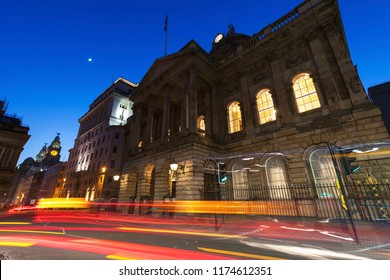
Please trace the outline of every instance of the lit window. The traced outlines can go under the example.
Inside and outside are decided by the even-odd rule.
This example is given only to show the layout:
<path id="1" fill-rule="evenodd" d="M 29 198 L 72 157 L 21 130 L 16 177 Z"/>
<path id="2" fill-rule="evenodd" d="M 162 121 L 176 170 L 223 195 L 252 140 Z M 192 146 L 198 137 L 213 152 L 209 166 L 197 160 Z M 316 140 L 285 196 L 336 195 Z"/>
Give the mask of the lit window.
<path id="1" fill-rule="evenodd" d="M 271 94 L 269 90 L 263 90 L 258 93 L 256 100 L 257 100 L 257 106 L 259 115 L 259 119 L 261 125 L 262 124 L 276 120 L 276 112 L 274 108 L 273 100 Z"/>
<path id="2" fill-rule="evenodd" d="M 338 197 L 338 192 L 335 186 L 337 178 L 334 165 L 330 154 L 327 149 L 317 149 L 310 154 L 309 159 L 311 169 L 316 186 L 317 193 L 320 198 L 334 198 Z"/>
<path id="3" fill-rule="evenodd" d="M 205 131 L 205 119 L 203 115 L 202 115 L 198 117 L 197 122 L 197 128 L 201 131 Z"/>
<path id="4" fill-rule="evenodd" d="M 233 133 L 238 132 L 242 130 L 242 120 L 240 106 L 239 102 L 234 102 L 230 104 L 228 108 L 228 117 L 229 133 Z"/>
<path id="5" fill-rule="evenodd" d="M 246 200 L 250 198 L 249 187 L 248 172 L 245 165 L 243 163 L 239 162 L 234 164 L 232 168 L 233 188 L 234 199 L 239 200 Z"/>
<path id="6" fill-rule="evenodd" d="M 314 83 L 312 79 L 308 73 L 303 73 L 305 74 L 300 74 L 294 79 L 293 84 L 293 88 L 298 109 L 299 113 L 309 111 L 321 107 L 320 103 L 315 87 Z"/>
<path id="7" fill-rule="evenodd" d="M 274 156 L 267 159 L 265 163 L 266 167 L 266 171 L 267 181 L 269 188 L 270 193 L 270 197 L 274 199 L 282 199 L 291 198 L 290 191 L 288 187 L 289 183 L 287 172 L 287 166 L 285 160 L 280 156 Z"/>

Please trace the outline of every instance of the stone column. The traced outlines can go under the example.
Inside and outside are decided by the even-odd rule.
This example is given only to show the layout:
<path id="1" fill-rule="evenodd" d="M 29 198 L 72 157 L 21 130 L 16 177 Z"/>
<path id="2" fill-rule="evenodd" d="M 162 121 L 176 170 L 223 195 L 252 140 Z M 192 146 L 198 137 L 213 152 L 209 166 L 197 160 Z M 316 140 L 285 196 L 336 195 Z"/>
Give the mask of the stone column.
<path id="1" fill-rule="evenodd" d="M 208 91 L 208 92 L 205 93 L 205 117 L 205 131 L 206 135 L 211 135 L 212 133 L 212 127 L 213 123 L 212 118 L 213 113 L 217 113 L 214 111 L 213 112 L 212 103 L 212 91 L 210 87 Z"/>
<path id="2" fill-rule="evenodd" d="M 182 135 L 186 135 L 187 134 L 188 122 L 188 74 L 186 73 L 183 78 L 181 106 L 181 133 Z"/>
<path id="3" fill-rule="evenodd" d="M 147 124 L 144 137 L 144 143 L 146 144 L 152 142 L 153 142 L 152 135 L 153 123 L 154 119 L 154 99 L 152 98 L 149 102 L 148 110 L 147 123 Z"/>
<path id="4" fill-rule="evenodd" d="M 211 113 L 212 121 L 212 134 L 218 138 L 219 139 L 223 139 L 224 132 L 223 129 L 224 125 L 223 124 L 223 118 L 227 119 L 226 118 L 227 111 L 224 108 L 223 98 L 218 98 L 217 89 L 219 84 L 215 84 L 211 85 L 211 101 L 212 115 Z"/>
<path id="5" fill-rule="evenodd" d="M 254 136 L 254 127 L 252 119 L 252 110 L 250 93 L 249 93 L 246 75 L 246 73 L 240 73 L 240 80 L 243 105 L 242 111 L 243 115 L 244 124 L 245 128 L 244 127 L 247 136 L 250 137 Z"/>
<path id="6" fill-rule="evenodd" d="M 195 69 L 191 68 L 189 76 L 189 134 L 193 134 L 197 132 L 197 102 L 196 81 L 196 76 Z"/>
<path id="7" fill-rule="evenodd" d="M 351 98 L 353 104 L 359 104 L 369 102 L 364 88 L 362 84 L 358 75 L 356 67 L 352 64 L 346 40 L 344 35 L 342 31 L 342 26 L 341 22 L 337 21 L 338 22 L 332 22 L 322 26 L 324 30 L 325 35 L 328 42 L 339 67 L 340 77 L 340 82 L 345 86 L 348 93 L 346 98 Z"/>
<path id="8" fill-rule="evenodd" d="M 272 74 L 272 78 L 274 90 L 270 90 L 274 101 L 276 101 L 274 105 L 277 112 L 277 118 L 283 123 L 287 123 L 291 122 L 290 118 L 294 110 L 294 106 L 291 101 L 292 97 L 290 96 L 292 91 L 286 89 L 283 77 L 283 72 L 279 64 L 279 60 L 274 58 L 276 57 L 269 55 L 268 60 L 269 68 Z"/>
<path id="9" fill-rule="evenodd" d="M 335 61 L 334 55 L 321 29 L 317 29 L 306 34 L 305 39 L 307 40 L 310 57 L 309 57 L 317 67 L 319 77 L 316 80 L 313 74 L 313 82 L 317 85 L 321 85 L 323 88 L 316 87 L 322 106 L 330 104 L 330 110 L 337 110 L 344 106 L 341 101 L 342 100 L 348 99 L 347 93 L 344 85 L 337 83 L 337 76 L 340 76 L 338 67 Z M 323 92 L 318 92 L 319 88 Z"/>
<path id="10" fill-rule="evenodd" d="M 168 134 L 169 126 L 170 106 L 170 95 L 171 87 L 169 86 L 167 86 L 165 90 L 165 95 L 164 100 L 163 111 L 162 130 L 162 142 L 167 142 L 169 137 Z"/>
<path id="11" fill-rule="evenodd" d="M 142 108 L 138 107 L 134 107 L 133 109 L 134 115 L 135 113 L 134 129 L 131 134 L 132 134 L 132 144 L 131 142 L 132 151 L 137 151 L 138 147 L 138 143 L 140 138 L 140 124 L 142 116 Z"/>

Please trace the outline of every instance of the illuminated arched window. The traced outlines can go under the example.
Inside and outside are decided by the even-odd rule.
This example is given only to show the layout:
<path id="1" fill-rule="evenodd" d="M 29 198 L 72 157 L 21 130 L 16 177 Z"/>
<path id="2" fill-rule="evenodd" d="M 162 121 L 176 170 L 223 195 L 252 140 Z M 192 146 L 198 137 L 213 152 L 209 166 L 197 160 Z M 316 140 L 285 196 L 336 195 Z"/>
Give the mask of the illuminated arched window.
<path id="1" fill-rule="evenodd" d="M 203 131 L 205 131 L 205 119 L 203 115 L 202 115 L 198 117 L 197 122 L 197 126 L 198 130 Z"/>
<path id="2" fill-rule="evenodd" d="M 304 73 L 296 76 L 293 82 L 293 88 L 296 101 L 299 113 L 309 111 L 321 107 L 317 92 L 314 83 L 312 79 L 308 73 Z"/>
<path id="3" fill-rule="evenodd" d="M 273 100 L 271 94 L 269 90 L 265 89 L 266 90 L 262 90 L 258 93 L 256 98 L 259 117 L 260 124 L 262 124 L 276 120 L 276 112 L 274 108 L 274 105 Z"/>
<path id="4" fill-rule="evenodd" d="M 248 171 L 243 163 L 239 162 L 234 164 L 232 168 L 233 188 L 234 199 L 241 200 L 246 200 L 250 197 L 249 194 L 249 188 Z"/>
<path id="5" fill-rule="evenodd" d="M 228 108 L 228 119 L 229 133 L 233 133 L 238 132 L 242 130 L 242 118 L 241 114 L 240 103 L 238 102 L 234 102 L 230 104 Z"/>
<path id="6" fill-rule="evenodd" d="M 337 187 L 335 187 L 337 178 L 334 165 L 332 159 L 331 155 L 328 149 L 317 149 L 312 152 L 309 157 L 310 166 L 316 186 L 317 193 L 320 198 L 334 198 L 338 197 Z"/>
<path id="7" fill-rule="evenodd" d="M 276 199 L 282 199 L 291 198 L 290 192 L 288 188 L 289 183 L 286 162 L 282 156 L 272 156 L 266 160 L 265 164 L 266 168 L 266 173 L 267 181 L 270 193 L 270 197 Z"/>

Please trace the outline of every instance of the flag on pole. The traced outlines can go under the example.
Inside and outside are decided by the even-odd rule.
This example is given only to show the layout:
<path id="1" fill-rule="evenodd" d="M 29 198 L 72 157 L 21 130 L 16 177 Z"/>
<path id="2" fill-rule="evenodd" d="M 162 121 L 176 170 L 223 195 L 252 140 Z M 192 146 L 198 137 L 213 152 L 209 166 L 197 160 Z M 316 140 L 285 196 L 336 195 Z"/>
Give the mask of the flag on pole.
<path id="1" fill-rule="evenodd" d="M 168 15 L 166 15 L 165 23 L 164 27 L 164 31 L 167 31 L 168 25 Z"/>

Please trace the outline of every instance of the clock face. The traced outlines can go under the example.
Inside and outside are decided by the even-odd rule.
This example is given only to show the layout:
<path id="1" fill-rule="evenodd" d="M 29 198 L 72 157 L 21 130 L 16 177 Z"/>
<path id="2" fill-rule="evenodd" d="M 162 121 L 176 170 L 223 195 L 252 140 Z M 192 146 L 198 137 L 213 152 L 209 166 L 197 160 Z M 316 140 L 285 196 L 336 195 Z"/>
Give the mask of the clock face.
<path id="1" fill-rule="evenodd" d="M 220 33 L 218 34 L 217 34 L 214 40 L 215 43 L 217 43 L 225 36 L 221 33 Z"/>
<path id="2" fill-rule="evenodd" d="M 53 150 L 49 153 L 53 156 L 55 156 L 59 153 L 55 150 Z"/>

